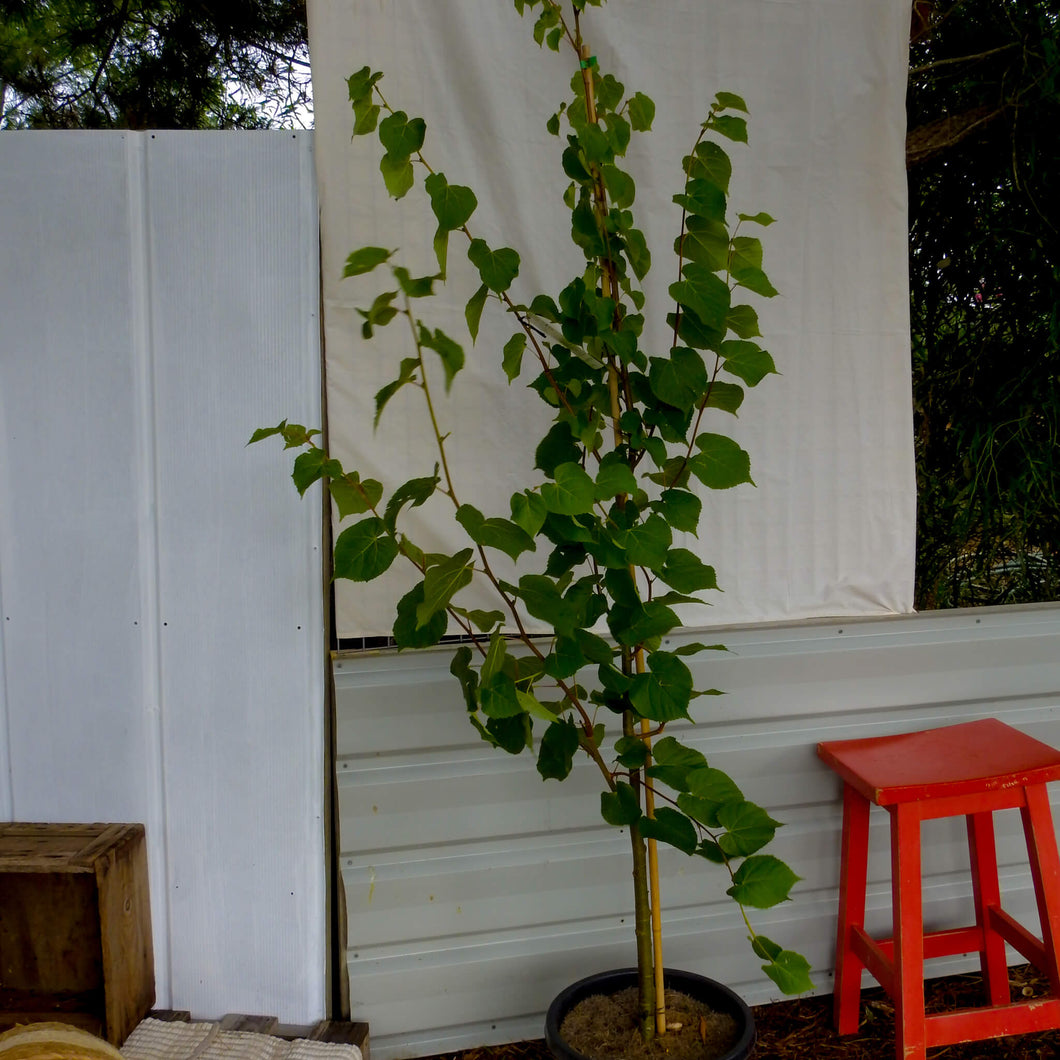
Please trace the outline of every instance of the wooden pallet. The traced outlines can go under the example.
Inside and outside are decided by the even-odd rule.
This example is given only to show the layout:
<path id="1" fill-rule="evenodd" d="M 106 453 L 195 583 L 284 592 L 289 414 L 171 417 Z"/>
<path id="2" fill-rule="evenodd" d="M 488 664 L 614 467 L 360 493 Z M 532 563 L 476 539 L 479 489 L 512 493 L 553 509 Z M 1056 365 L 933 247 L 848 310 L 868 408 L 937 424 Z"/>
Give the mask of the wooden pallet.
<path id="1" fill-rule="evenodd" d="M 364 1060 L 370 1060 L 369 1045 L 369 1027 L 367 1023 L 336 1020 L 322 1020 L 312 1025 L 281 1024 L 276 1017 L 259 1015 L 233 1014 L 226 1015 L 218 1021 L 198 1020 L 194 1022 L 216 1022 L 221 1030 L 259 1033 L 290 1040 L 305 1039 L 336 1044 L 346 1044 L 358 1047 Z M 153 1010 L 148 1015 L 154 1019 L 172 1022 L 192 1022 L 191 1012 L 185 1010 Z"/>

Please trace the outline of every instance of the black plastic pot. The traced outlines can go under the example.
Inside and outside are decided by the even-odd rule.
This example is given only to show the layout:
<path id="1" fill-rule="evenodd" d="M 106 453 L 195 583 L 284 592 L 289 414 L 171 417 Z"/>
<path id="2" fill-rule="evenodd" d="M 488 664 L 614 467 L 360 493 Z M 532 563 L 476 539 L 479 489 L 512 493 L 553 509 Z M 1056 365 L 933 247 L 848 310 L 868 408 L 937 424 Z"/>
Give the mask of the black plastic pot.
<path id="1" fill-rule="evenodd" d="M 674 989 L 703 1002 L 716 1011 L 731 1014 L 741 1032 L 734 1046 L 716 1060 L 743 1060 L 751 1054 L 756 1040 L 756 1033 L 752 1010 L 735 992 L 714 980 L 692 973 L 668 969 L 664 971 L 664 984 L 667 989 Z M 565 1043 L 560 1034 L 560 1027 L 568 1012 L 583 999 L 595 995 L 609 995 L 637 985 L 637 971 L 634 967 L 599 973 L 585 978 L 568 987 L 555 998 L 546 1013 L 545 1032 L 546 1043 L 556 1060 L 592 1060 Z"/>

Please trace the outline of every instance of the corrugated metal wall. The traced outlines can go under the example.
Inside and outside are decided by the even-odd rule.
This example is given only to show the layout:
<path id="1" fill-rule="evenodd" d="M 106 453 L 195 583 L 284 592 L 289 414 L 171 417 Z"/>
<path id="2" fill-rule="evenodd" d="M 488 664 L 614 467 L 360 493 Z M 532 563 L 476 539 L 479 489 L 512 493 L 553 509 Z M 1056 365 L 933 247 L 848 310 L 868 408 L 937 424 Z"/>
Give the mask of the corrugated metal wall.
<path id="1" fill-rule="evenodd" d="M 463 1046 L 541 1036 L 543 1009 L 561 987 L 587 973 L 633 963 L 626 838 L 599 821 L 595 777 L 586 771 L 562 784 L 540 781 L 529 755 L 515 760 L 482 744 L 466 722 L 458 687 L 448 671 L 449 651 L 347 655 L 337 659 L 341 862 L 348 906 L 350 983 L 354 1018 L 370 1021 L 374 1057 L 416 1056 Z M 756 916 L 756 928 L 811 958 L 819 990 L 830 991 L 837 891 L 840 812 L 838 782 L 814 755 L 817 741 L 910 730 L 993 715 L 1060 747 L 1060 606 L 931 613 L 919 616 L 708 631 L 709 640 L 727 643 L 731 653 L 696 656 L 699 687 L 720 687 L 730 694 L 700 702 L 690 741 L 742 782 L 745 793 L 784 821 L 775 849 L 803 876 L 791 903 Z M 661 847 L 666 906 L 667 963 L 723 979 L 754 1003 L 770 999 L 774 988 L 759 971 L 715 868 Z M 944 821 L 925 824 L 925 916 L 944 923 L 970 914 L 964 826 Z M 998 820 L 1002 883 L 1011 910 L 1035 923 L 1017 814 L 1006 810 Z M 890 911 L 886 815 L 876 814 L 869 904 L 879 929 Z M 935 966 L 939 972 L 969 963 L 953 957 Z"/>
<path id="2" fill-rule="evenodd" d="M 311 424 L 320 419 L 317 210 L 310 135 L 285 133 L 109 133 L 4 131 L 0 144 L 0 818 L 27 820 L 133 820 L 147 824 L 159 1003 L 209 1016 L 231 1011 L 272 1012 L 289 1021 L 316 1020 L 324 1011 L 323 702 L 324 668 L 319 510 L 296 496 L 280 446 L 244 448 L 252 430 L 289 416 Z"/>

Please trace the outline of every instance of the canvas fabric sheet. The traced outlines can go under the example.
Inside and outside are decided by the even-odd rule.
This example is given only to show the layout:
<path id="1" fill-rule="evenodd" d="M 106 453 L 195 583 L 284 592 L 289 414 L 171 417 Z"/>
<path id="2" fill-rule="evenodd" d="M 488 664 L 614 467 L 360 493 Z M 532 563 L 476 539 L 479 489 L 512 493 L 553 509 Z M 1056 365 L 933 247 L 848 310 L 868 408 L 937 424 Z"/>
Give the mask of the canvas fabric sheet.
<path id="1" fill-rule="evenodd" d="M 767 211 L 777 222 L 762 231 L 766 271 L 780 295 L 757 304 L 763 339 L 780 372 L 748 392 L 737 420 L 715 410 L 702 429 L 731 432 L 750 455 L 754 485 L 703 494 L 704 516 L 698 537 L 674 536 L 716 568 L 721 591 L 681 615 L 692 626 L 908 612 L 913 606 L 915 499 L 909 355 L 904 101 L 910 10 L 900 0 L 612 0 L 586 11 L 582 28 L 601 69 L 658 104 L 653 132 L 635 135 L 624 163 L 637 182 L 635 213 L 651 249 L 644 344 L 649 353 L 669 351 L 667 288 L 677 276 L 673 245 L 680 221 L 681 164 L 717 91 L 737 92 L 748 103 L 750 144 L 726 144 L 734 165 L 729 215 Z M 378 168 L 382 152 L 375 135 L 354 138 L 345 78 L 364 65 L 385 72 L 379 86 L 390 105 L 428 122 L 423 156 L 452 183 L 471 185 L 479 201 L 469 227 L 492 247 L 513 246 L 522 260 L 511 294 L 517 303 L 560 290 L 584 268 L 581 253 L 570 241 L 560 157 L 564 141 L 548 135 L 544 122 L 570 94 L 573 54 L 539 49 L 532 40 L 533 20 L 502 0 L 309 0 L 322 239 L 329 446 L 344 465 L 391 488 L 432 471 L 437 458 L 419 390 L 408 386 L 393 399 L 374 431 L 374 397 L 413 350 L 409 330 L 399 319 L 365 342 L 357 309 L 367 307 L 389 275 L 341 279 L 346 255 L 365 244 L 399 250 L 392 260 L 416 275 L 437 271 L 431 243 L 436 224 L 421 182 L 399 204 L 388 198 Z M 452 234 L 445 293 L 417 305 L 428 324 L 462 342 L 468 363 L 445 395 L 440 368 L 433 386 L 460 499 L 491 515 L 507 516 L 510 493 L 543 479 L 533 468 L 534 445 L 548 425 L 548 410 L 525 388 L 529 375 L 509 385 L 501 368 L 501 349 L 516 327 L 495 302 L 487 304 L 476 345 L 466 336 L 462 312 L 480 282 L 464 257 L 466 238 Z M 398 563 L 377 583 L 337 585 L 337 632 L 343 638 L 390 632 L 394 601 L 417 580 L 412 565 Z M 427 551 L 452 553 L 464 543 L 450 525 L 445 497 L 404 513 L 404 531 Z M 471 586 L 457 600 L 467 607 L 494 606 Z M 530 553 L 521 569 L 539 569 L 545 557 Z"/>

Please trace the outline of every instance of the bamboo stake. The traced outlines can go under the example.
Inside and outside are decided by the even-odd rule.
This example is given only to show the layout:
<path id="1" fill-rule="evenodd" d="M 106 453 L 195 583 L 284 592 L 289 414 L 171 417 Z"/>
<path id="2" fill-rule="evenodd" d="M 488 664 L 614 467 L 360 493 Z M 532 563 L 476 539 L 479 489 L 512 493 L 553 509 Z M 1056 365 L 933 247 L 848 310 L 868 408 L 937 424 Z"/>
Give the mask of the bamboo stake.
<path id="1" fill-rule="evenodd" d="M 582 43 L 579 50 L 587 111 L 587 116 L 590 123 L 597 124 L 597 118 L 590 60 L 591 52 L 587 44 Z"/>
<path id="2" fill-rule="evenodd" d="M 662 942 L 661 903 L 657 843 L 654 838 L 648 837 L 647 844 L 649 879 L 649 893 L 653 947 L 656 1033 L 661 1036 L 666 1033 L 666 1016 Z M 644 776 L 645 814 L 650 818 L 654 818 L 654 787 L 650 777 Z M 651 751 L 650 724 L 646 718 L 641 720 L 641 734 L 649 755 L 645 765 L 651 765 Z M 638 673 L 643 673 L 645 668 L 643 648 L 636 651 L 636 664 Z"/>
<path id="3" fill-rule="evenodd" d="M 647 844 L 654 980 L 656 1033 L 663 1036 L 666 1032 L 666 1017 L 663 969 L 660 886 L 659 878 L 657 841 L 649 836 Z M 595 124 L 597 120 L 589 47 L 582 42 L 579 52 L 588 120 Z M 609 386 L 616 443 L 621 445 L 622 437 L 618 425 L 620 415 L 617 368 L 612 362 L 609 374 Z M 653 820 L 655 811 L 654 790 L 651 779 L 645 775 L 643 782 L 646 816 Z M 604 268 L 605 294 L 617 300 L 618 293 L 609 270 Z M 641 735 L 649 753 L 648 764 L 650 764 L 650 723 L 645 719 L 641 720 Z M 645 672 L 644 648 L 637 648 L 635 655 L 635 662 L 638 675 Z M 598 209 L 603 213 L 606 208 L 603 187 L 599 186 L 596 195 Z"/>

